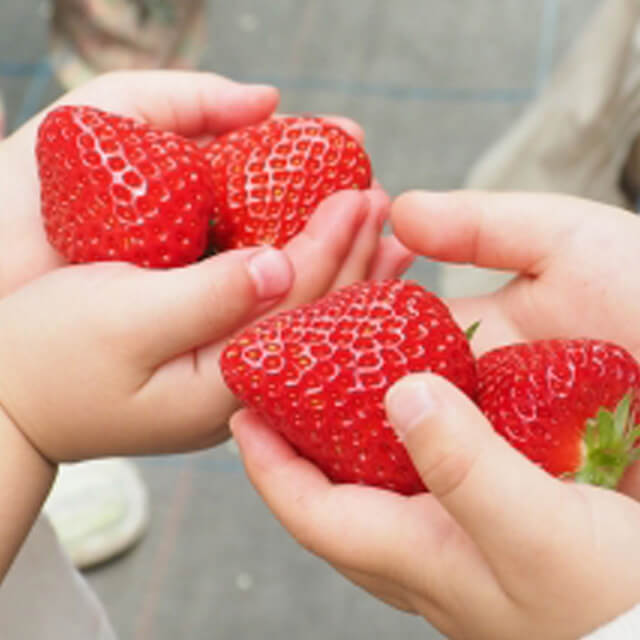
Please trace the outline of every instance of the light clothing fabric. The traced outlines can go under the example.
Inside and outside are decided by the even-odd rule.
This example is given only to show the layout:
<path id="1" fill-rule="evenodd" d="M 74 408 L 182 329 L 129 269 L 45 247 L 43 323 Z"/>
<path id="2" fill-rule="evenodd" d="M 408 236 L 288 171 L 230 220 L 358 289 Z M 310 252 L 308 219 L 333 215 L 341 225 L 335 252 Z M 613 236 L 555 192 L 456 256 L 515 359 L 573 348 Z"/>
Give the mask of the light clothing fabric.
<path id="1" fill-rule="evenodd" d="M 0 588 L 0 626 L 3 640 L 118 640 L 103 608 L 84 579 L 73 566 L 59 544 L 52 528 L 44 517 L 40 516 Z M 640 604 L 612 622 L 585 636 L 580 640 L 638 640 L 640 636 Z"/>
<path id="2" fill-rule="evenodd" d="M 3 582 L 0 588 L 0 634 L 3 640 L 116 640 L 116 636 L 104 609 L 83 577 L 74 567 L 60 545 L 52 528 L 42 515 L 36 522 Z"/>

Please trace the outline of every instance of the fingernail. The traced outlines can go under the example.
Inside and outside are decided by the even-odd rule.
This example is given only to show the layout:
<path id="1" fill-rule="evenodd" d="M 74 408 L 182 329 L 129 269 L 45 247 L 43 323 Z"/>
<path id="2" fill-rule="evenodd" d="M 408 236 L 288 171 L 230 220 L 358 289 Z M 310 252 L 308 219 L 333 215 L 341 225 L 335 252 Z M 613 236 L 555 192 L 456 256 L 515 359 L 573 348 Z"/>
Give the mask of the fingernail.
<path id="1" fill-rule="evenodd" d="M 265 300 L 275 298 L 284 295 L 291 287 L 293 280 L 293 271 L 290 262 L 283 252 L 273 248 L 265 248 L 253 254 L 249 259 L 248 268 L 249 273 L 255 285 L 258 297 Z"/>
<path id="2" fill-rule="evenodd" d="M 404 440 L 410 431 L 434 411 L 434 400 L 426 383 L 420 380 L 407 380 L 395 384 L 388 393 L 386 405 L 388 417 L 400 439 Z"/>

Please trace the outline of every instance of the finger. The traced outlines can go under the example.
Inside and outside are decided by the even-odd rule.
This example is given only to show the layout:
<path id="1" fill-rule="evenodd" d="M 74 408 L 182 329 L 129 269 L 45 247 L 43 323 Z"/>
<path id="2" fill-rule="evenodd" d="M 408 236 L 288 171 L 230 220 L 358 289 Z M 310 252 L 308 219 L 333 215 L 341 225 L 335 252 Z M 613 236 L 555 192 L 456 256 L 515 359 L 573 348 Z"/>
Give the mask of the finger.
<path id="1" fill-rule="evenodd" d="M 474 354 L 479 356 L 489 350 L 507 344 L 547 337 L 547 334 L 536 334 L 529 330 L 525 332 L 518 324 L 513 316 L 509 299 L 510 290 L 504 289 L 491 295 L 463 298 L 449 299 L 445 301 L 449 307 L 458 325 L 465 330 L 478 322 L 477 328 L 474 332 L 470 344 Z M 524 289 L 535 281 L 517 282 Z M 532 329 L 529 325 L 525 329 Z"/>
<path id="2" fill-rule="evenodd" d="M 297 277 L 289 295 L 276 307 L 277 311 L 294 307 L 314 300 L 326 294 L 330 289 L 341 270 L 361 227 L 366 219 L 368 208 L 368 199 L 363 192 L 350 190 L 337 193 L 324 200 L 313 214 L 302 232 L 293 238 L 284 249 L 292 264 Z"/>
<path id="3" fill-rule="evenodd" d="M 526 459 L 495 432 L 472 400 L 444 379 L 432 374 L 419 374 L 406 377 L 392 387 L 386 397 L 387 414 L 407 448 L 416 468 L 430 491 L 473 540 L 498 573 L 507 575 L 533 569 L 538 562 L 548 567 L 549 557 L 556 552 L 562 558 L 563 549 L 554 547 L 554 540 L 563 540 L 568 504 L 566 487 Z M 526 495 L 526 506 L 523 510 L 523 499 Z"/>
<path id="4" fill-rule="evenodd" d="M 147 366 L 152 368 L 174 357 L 230 334 L 255 315 L 260 305 L 273 304 L 288 292 L 294 280 L 291 264 L 283 252 L 272 248 L 254 248 L 224 253 L 199 263 L 182 268 L 164 271 L 136 270 L 135 277 L 127 277 L 118 282 L 117 308 L 107 308 L 102 315 L 102 322 L 119 336 L 131 336 L 131 349 Z M 136 304 L 144 291 L 144 305 Z"/>
<path id="5" fill-rule="evenodd" d="M 310 302 L 326 294 L 334 281 L 366 216 L 367 198 L 359 192 L 342 192 L 325 200 L 311 218 L 303 231 L 291 240 L 283 251 L 295 274 L 295 279 L 287 294 L 267 309 L 262 306 L 253 308 L 255 312 L 269 315 Z M 147 396 L 153 391 L 157 395 L 162 395 L 167 390 L 178 385 L 193 398 L 193 406 L 202 404 L 200 400 L 202 388 L 226 389 L 220 374 L 218 360 L 223 343 L 217 343 L 216 338 L 225 339 L 240 327 L 236 324 L 225 334 L 224 329 L 215 335 L 205 321 L 204 328 L 207 343 L 194 354 L 190 354 L 155 372 L 152 385 L 148 385 Z M 229 315 L 228 305 L 242 304 L 242 298 L 237 296 L 241 289 L 227 278 L 219 278 L 219 284 L 225 283 L 225 293 L 214 297 L 225 302 L 218 309 Z M 185 351 L 195 348 L 194 331 L 187 326 L 184 333 L 185 340 L 192 343 Z M 231 401 L 226 402 L 223 413 L 232 410 L 235 406 L 232 395 L 228 394 Z M 257 319 L 252 314 L 244 318 L 244 322 Z M 212 259 L 224 258 L 230 252 L 226 252 Z M 202 309 L 202 313 L 212 315 L 211 306 L 208 312 Z M 194 358 L 197 358 L 197 370 L 194 369 Z M 153 350 L 154 359 L 160 354 Z M 238 313 L 227 316 L 237 318 Z"/>
<path id="6" fill-rule="evenodd" d="M 389 195 L 379 186 L 376 186 L 364 191 L 369 201 L 370 214 L 375 220 L 380 231 L 389 217 L 391 202 Z"/>
<path id="7" fill-rule="evenodd" d="M 535 276 L 542 271 L 545 261 L 586 224 L 602 215 L 604 211 L 621 215 L 617 210 L 568 196 L 553 196 L 542 194 L 503 194 L 466 191 L 446 193 L 416 192 L 401 195 L 393 204 L 391 218 L 395 234 L 409 248 L 419 254 L 447 262 L 471 263 L 483 267 L 516 271 Z"/>
<path id="8" fill-rule="evenodd" d="M 173 359 L 154 371 L 138 396 L 142 406 L 156 406 L 161 398 L 166 410 L 166 419 L 157 419 L 154 427 L 159 435 L 155 438 L 156 450 L 161 446 L 168 451 L 181 447 L 199 448 L 215 444 L 221 437 L 221 426 L 237 407 L 237 402 L 224 383 L 219 365 L 220 353 L 228 336 L 239 328 L 236 323 L 227 333 L 221 332 L 217 341 L 205 317 L 203 327 L 208 343 L 191 352 L 195 345 L 194 332 L 185 320 L 184 339 L 191 344 L 184 356 Z M 267 312 L 271 314 L 309 302 L 325 294 L 332 283 L 366 214 L 366 199 L 362 194 L 349 192 L 333 196 L 323 203 L 302 232 L 292 239 L 284 250 L 295 272 L 295 280 L 288 294 Z M 242 290 L 225 277 L 219 280 L 226 283 L 225 292 L 217 301 L 219 310 L 239 303 L 235 299 Z M 190 433 L 176 437 L 171 416 L 182 415 Z M 255 321 L 255 317 L 250 314 L 240 322 Z M 151 349 L 156 339 L 152 339 L 146 349 Z M 216 313 L 210 305 L 208 315 Z M 229 254 L 225 253 L 217 257 L 222 258 Z M 159 354 L 154 350 L 155 360 Z M 261 313 L 265 309 L 254 309 Z"/>
<path id="9" fill-rule="evenodd" d="M 373 280 L 380 280 L 397 278 L 410 268 L 415 259 L 415 255 L 401 243 L 394 235 L 390 235 L 381 239 L 376 254 L 373 259 L 369 277 Z"/>
<path id="10" fill-rule="evenodd" d="M 143 119 L 151 126 L 191 137 L 207 134 L 219 134 L 246 125 L 257 123 L 271 116 L 279 100 L 278 90 L 270 86 L 241 84 L 212 73 L 162 70 L 147 71 L 120 71 L 103 75 L 73 91 L 66 94 L 55 104 L 85 104 L 124 115 Z"/>
<path id="11" fill-rule="evenodd" d="M 367 279 L 372 268 L 380 242 L 382 229 L 388 213 L 390 203 L 388 195 L 383 190 L 369 190 L 364 192 L 368 201 L 368 209 L 367 216 L 350 248 L 349 252 L 338 273 L 331 288 L 336 289 L 350 284 L 357 281 Z"/>
<path id="12" fill-rule="evenodd" d="M 621 492 L 631 497 L 637 501 L 640 501 L 640 462 L 635 462 L 627 468 L 617 488 Z"/>
<path id="13" fill-rule="evenodd" d="M 376 573 L 397 564 L 393 559 L 403 553 L 402 543 L 398 543 L 396 528 L 389 524 L 397 522 L 406 506 L 407 498 L 391 493 L 354 485 L 333 485 L 319 469 L 296 453 L 283 438 L 273 431 L 252 411 L 242 410 L 233 416 L 230 423 L 232 433 L 239 448 L 248 476 L 264 500 L 289 532 L 308 550 L 346 569 Z M 384 519 L 380 519 L 381 512 L 385 514 Z"/>
<path id="14" fill-rule="evenodd" d="M 283 525 L 305 548 L 327 560 L 342 572 L 351 575 L 366 588 L 391 583 L 406 586 L 407 593 L 422 593 L 425 599 L 435 600 L 451 591 L 470 594 L 482 591 L 488 599 L 495 598 L 494 580 L 477 548 L 432 495 L 424 494 L 408 497 L 373 488 L 356 485 L 333 485 L 314 465 L 297 455 L 281 436 L 274 432 L 254 412 L 243 410 L 234 415 L 231 421 L 231 428 L 250 479 L 264 500 Z M 366 575 L 372 576 L 372 580 L 359 580 Z M 401 600 L 399 592 L 395 592 L 396 600 Z"/>
<path id="15" fill-rule="evenodd" d="M 199 448 L 215 444 L 222 435 L 221 426 L 237 407 L 237 401 L 227 388 L 222 378 L 219 365 L 220 353 L 228 336 L 239 328 L 236 324 L 225 334 L 221 331 L 217 342 L 205 320 L 204 333 L 209 336 L 208 343 L 201 348 L 174 359 L 153 372 L 139 397 L 142 406 L 156 406 L 162 397 L 166 412 L 166 421 L 157 420 L 154 426 L 159 435 L 155 440 L 157 448 L 162 445 L 167 451 L 174 450 L 179 446 Z M 290 241 L 284 250 L 295 273 L 295 280 L 288 294 L 266 313 L 271 314 L 307 303 L 325 294 L 333 282 L 366 215 L 367 198 L 360 193 L 344 192 L 327 199 L 314 214 L 303 231 Z M 180 415 L 185 416 L 185 404 L 188 408 L 189 439 L 182 434 L 178 443 L 171 416 Z M 224 278 L 220 282 L 226 282 L 221 309 L 239 302 L 234 300 L 242 290 Z M 194 346 L 193 331 L 185 326 L 184 339 L 192 344 L 189 350 Z M 245 315 L 244 322 L 256 319 Z"/>

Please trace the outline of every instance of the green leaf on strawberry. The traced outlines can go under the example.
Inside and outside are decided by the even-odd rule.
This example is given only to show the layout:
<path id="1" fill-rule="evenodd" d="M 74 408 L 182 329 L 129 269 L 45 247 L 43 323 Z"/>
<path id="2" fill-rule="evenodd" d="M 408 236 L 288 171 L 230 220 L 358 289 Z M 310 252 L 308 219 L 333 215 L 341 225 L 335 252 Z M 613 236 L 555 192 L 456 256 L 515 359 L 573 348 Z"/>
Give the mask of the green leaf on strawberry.
<path id="1" fill-rule="evenodd" d="M 599 409 L 595 418 L 587 419 L 585 427 L 583 461 L 582 465 L 575 473 L 567 475 L 577 481 L 610 488 L 616 487 L 629 464 L 640 458 L 640 451 L 637 447 L 637 442 L 640 437 L 640 426 L 635 425 L 631 408 L 633 393 L 630 391 L 624 395 L 613 412 L 603 408 Z"/>
<path id="2" fill-rule="evenodd" d="M 478 404 L 498 433 L 530 459 L 555 476 L 612 488 L 616 487 L 628 465 L 638 458 L 636 443 L 640 434 L 635 422 L 640 414 L 640 365 L 625 349 L 610 342 L 584 338 L 547 340 L 515 344 L 495 349 L 482 355 L 478 360 Z"/>

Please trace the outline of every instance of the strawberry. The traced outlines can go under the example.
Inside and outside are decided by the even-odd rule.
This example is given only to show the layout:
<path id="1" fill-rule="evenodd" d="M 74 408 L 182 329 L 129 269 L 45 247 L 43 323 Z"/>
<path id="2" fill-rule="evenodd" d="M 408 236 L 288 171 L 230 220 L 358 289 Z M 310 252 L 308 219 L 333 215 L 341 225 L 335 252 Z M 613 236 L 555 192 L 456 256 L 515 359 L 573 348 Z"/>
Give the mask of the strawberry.
<path id="1" fill-rule="evenodd" d="M 368 156 L 355 139 L 337 126 L 319 118 L 301 117 L 283 117 L 269 120 L 261 124 L 238 129 L 215 140 L 205 151 L 212 169 L 216 203 L 212 221 L 211 244 L 219 250 L 262 244 L 269 244 L 280 247 L 300 231 L 319 202 L 336 191 L 349 188 L 366 189 L 371 185 L 371 168 Z"/>
<path id="2" fill-rule="evenodd" d="M 41 206 L 47 235 L 51 244 L 71 262 L 86 262 L 100 260 L 124 260 L 148 267 L 172 267 L 191 263 L 203 254 L 206 247 L 209 217 L 212 207 L 212 196 L 208 169 L 201 151 L 191 142 L 172 133 L 155 130 L 131 119 L 85 106 L 64 106 L 53 110 L 46 116 L 39 129 L 36 149 L 41 185 Z"/>
<path id="3" fill-rule="evenodd" d="M 638 432 L 633 428 L 640 409 L 640 366 L 626 350 L 612 343 L 589 339 L 558 339 L 510 345 L 486 353 L 478 359 L 478 404 L 498 432 L 530 459 L 555 476 L 571 476 L 577 480 L 615 488 L 626 466 L 638 456 L 635 448 Z"/>
<path id="4" fill-rule="evenodd" d="M 333 481 L 364 483 L 412 495 L 425 489 L 404 448 L 386 419 L 383 401 L 385 393 L 394 382 L 409 372 L 434 371 L 446 377 L 471 396 L 475 394 L 476 380 L 475 364 L 468 341 L 441 300 L 415 283 L 392 280 L 358 283 L 341 289 L 314 303 L 273 316 L 242 332 L 229 343 L 221 357 L 221 368 L 228 386 L 244 403 L 256 411 L 303 455 L 317 464 Z"/>

